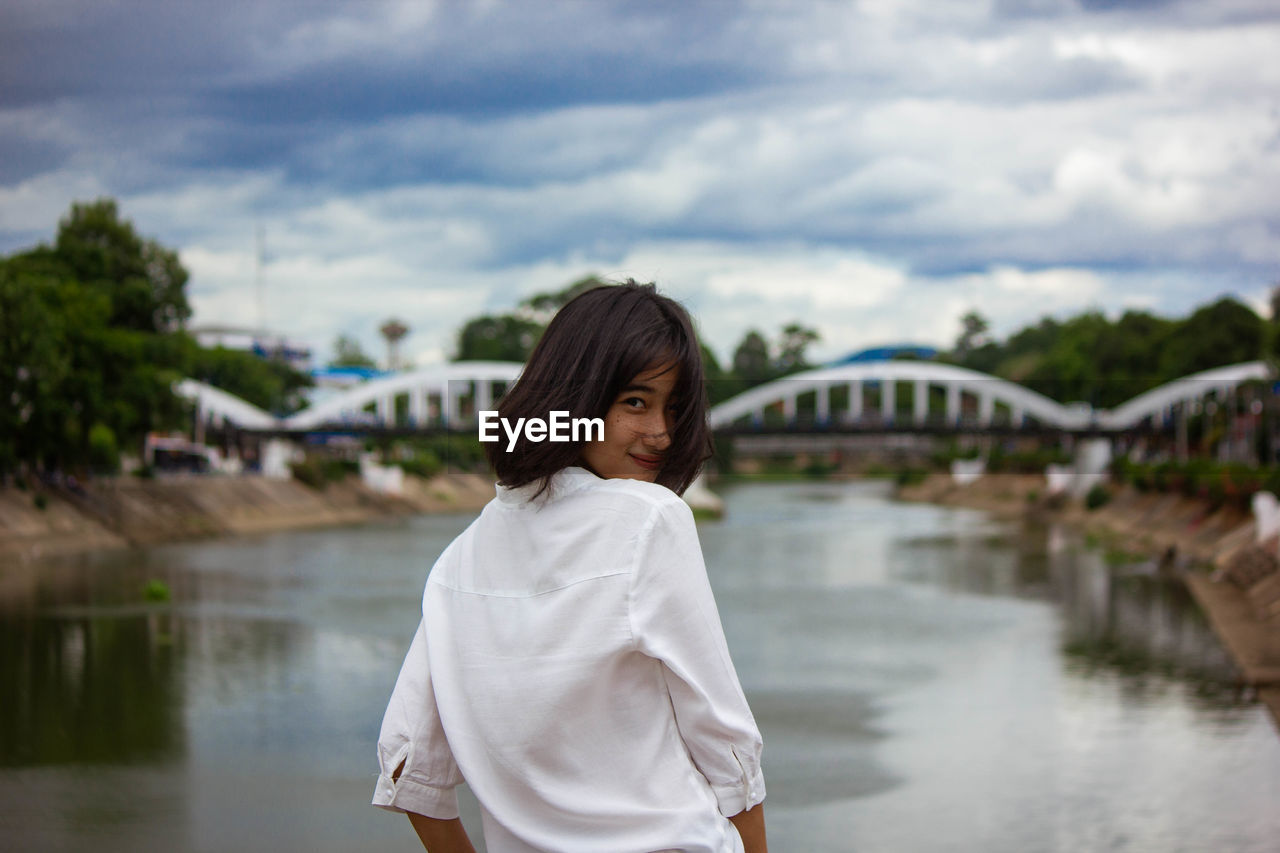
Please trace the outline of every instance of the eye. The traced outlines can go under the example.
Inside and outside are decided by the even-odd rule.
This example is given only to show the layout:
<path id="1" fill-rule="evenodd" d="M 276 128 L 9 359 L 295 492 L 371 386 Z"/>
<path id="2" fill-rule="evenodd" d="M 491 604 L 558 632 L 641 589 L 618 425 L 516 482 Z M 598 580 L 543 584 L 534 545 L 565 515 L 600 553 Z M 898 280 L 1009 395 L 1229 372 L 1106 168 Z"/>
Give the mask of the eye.
<path id="1" fill-rule="evenodd" d="M 623 398 L 620 402 L 623 406 L 634 409 L 639 409 L 644 407 L 645 403 L 643 399 L 638 397 L 631 397 Z"/>

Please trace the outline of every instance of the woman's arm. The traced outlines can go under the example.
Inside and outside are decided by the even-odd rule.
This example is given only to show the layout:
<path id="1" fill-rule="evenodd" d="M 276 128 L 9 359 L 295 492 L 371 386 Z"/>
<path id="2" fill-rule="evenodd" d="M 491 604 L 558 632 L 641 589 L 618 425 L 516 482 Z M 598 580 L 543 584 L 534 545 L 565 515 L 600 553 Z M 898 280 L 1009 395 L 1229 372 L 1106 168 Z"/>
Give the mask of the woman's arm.
<path id="1" fill-rule="evenodd" d="M 767 847 L 763 803 L 762 803 L 728 818 L 735 826 L 743 841 L 745 853 L 767 853 Z"/>
<path id="2" fill-rule="evenodd" d="M 408 818 L 428 853 L 475 853 L 475 850 L 460 820 L 456 818 L 448 820 L 427 817 L 408 811 Z M 753 848 L 748 847 L 748 853 L 754 853 Z M 760 830 L 763 834 L 763 824 Z"/>
<path id="3" fill-rule="evenodd" d="M 710 785 L 721 815 L 736 816 L 764 801 L 766 794 L 761 765 L 762 740 L 734 670 L 698 542 L 695 522 L 688 506 L 674 496 L 657 507 L 641 537 L 629 598 L 632 631 L 637 650 L 659 661 L 676 722 L 676 726 L 694 764 Z"/>

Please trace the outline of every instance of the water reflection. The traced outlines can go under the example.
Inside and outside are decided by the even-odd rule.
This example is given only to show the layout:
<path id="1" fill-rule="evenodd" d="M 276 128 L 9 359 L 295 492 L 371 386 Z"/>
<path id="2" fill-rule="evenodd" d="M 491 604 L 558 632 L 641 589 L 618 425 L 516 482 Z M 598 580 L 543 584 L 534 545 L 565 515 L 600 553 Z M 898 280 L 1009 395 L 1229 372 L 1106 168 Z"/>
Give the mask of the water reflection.
<path id="1" fill-rule="evenodd" d="M 1196 681 L 1207 696 L 1211 692 L 1230 704 L 1236 701 L 1234 690 L 1213 690 L 1211 685 L 1231 685 L 1239 674 L 1184 584 L 1174 575 L 1161 570 L 1154 561 L 1109 565 L 1107 551 L 1086 544 L 1086 538 L 1059 524 L 1045 525 L 1035 522 L 998 523 L 980 517 L 962 533 L 901 539 L 890 555 L 890 573 L 905 582 L 931 585 L 955 592 L 1054 602 L 1061 610 L 1064 648 L 1074 671 L 1086 674 L 1105 667 L 1130 676 L 1157 674 Z"/>
<path id="2" fill-rule="evenodd" d="M 771 834 L 779 850 L 880 850 L 1268 849 L 1280 822 L 1267 805 L 1280 797 L 1280 745 L 1260 710 L 1234 692 L 1232 665 L 1181 585 L 1142 566 L 1114 567 L 1070 531 L 1005 522 L 954 508 L 894 504 L 881 484 L 751 485 L 727 490 L 728 516 L 699 530 L 736 664 L 765 737 Z M 32 849 L 416 849 L 407 825 L 366 806 L 373 780 L 372 747 L 385 701 L 418 616 L 421 585 L 432 560 L 471 519 L 453 515 L 362 527 L 116 552 L 9 571 L 0 580 L 8 598 L 0 615 L 0 669 L 11 688 L 0 711 L 0 836 Z M 148 604 L 142 592 L 149 579 L 165 581 L 173 600 Z"/>
<path id="3" fill-rule="evenodd" d="M 0 765 L 9 766 L 80 763 L 134 763 L 178 758 L 184 750 L 181 686 L 177 674 L 184 651 L 175 640 L 171 615 L 153 612 L 65 617 L 50 615 L 0 620 L 0 673 L 10 689 L 0 707 Z"/>

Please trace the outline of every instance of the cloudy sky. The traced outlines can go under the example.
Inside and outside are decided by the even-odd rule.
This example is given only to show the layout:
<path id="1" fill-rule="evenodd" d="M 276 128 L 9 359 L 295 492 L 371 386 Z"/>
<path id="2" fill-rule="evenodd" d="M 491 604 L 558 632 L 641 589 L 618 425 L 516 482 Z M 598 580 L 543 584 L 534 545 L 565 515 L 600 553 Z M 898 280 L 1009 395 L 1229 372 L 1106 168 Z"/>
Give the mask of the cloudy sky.
<path id="1" fill-rule="evenodd" d="M 461 321 L 588 274 L 653 280 L 692 309 L 712 347 L 725 358 L 748 327 L 775 332 L 794 319 L 819 329 L 821 359 L 887 342 L 951 343 L 963 312 L 977 307 L 1002 335 L 1044 315 L 1139 307 L 1174 316 L 1226 293 L 1263 307 L 1268 286 L 1280 279 L 1280 6 L 1272 0 L 868 0 L 864 2 L 616 2 L 369 0 L 3 0 L 0 4 L 0 253 L 49 240 L 72 201 L 112 195 L 141 232 L 179 250 L 192 275 L 193 324 L 256 324 L 255 233 L 264 234 L 265 324 L 312 344 L 323 360 L 338 333 L 352 334 L 381 355 L 377 325 L 394 314 L 413 328 L 405 351 L 423 363 L 446 356 Z"/>

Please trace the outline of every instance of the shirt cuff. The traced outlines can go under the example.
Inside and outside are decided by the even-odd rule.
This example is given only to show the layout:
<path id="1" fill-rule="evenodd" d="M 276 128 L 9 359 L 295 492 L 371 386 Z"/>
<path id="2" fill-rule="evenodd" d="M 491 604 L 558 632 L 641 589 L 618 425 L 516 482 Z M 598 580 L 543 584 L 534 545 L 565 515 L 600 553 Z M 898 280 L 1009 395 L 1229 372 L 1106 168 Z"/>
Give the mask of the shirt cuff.
<path id="1" fill-rule="evenodd" d="M 394 781 L 386 774 L 379 776 L 372 804 L 386 810 L 398 812 L 410 812 L 441 820 L 450 820 L 459 817 L 457 794 L 455 788 L 439 788 L 418 782 L 404 774 L 398 781 Z"/>
<path id="2" fill-rule="evenodd" d="M 764 801 L 766 793 L 762 769 L 756 768 L 753 774 L 741 782 L 727 786 L 713 786 L 713 792 L 716 798 L 719 810 L 724 817 L 731 817 L 749 809 Z"/>

